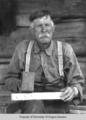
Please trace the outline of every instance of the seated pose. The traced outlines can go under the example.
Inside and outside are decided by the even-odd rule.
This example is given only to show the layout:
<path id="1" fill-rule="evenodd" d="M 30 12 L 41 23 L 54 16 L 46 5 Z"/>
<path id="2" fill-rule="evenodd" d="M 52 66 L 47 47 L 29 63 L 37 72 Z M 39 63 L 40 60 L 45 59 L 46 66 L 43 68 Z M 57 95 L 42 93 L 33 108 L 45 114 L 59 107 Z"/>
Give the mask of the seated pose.
<path id="1" fill-rule="evenodd" d="M 77 105 L 78 104 L 82 101 L 83 93 L 83 89 L 84 79 L 78 62 L 75 54 L 71 46 L 67 43 L 56 40 L 53 39 L 53 34 L 55 30 L 55 26 L 51 13 L 47 10 L 39 10 L 41 11 L 36 11 L 29 16 L 30 23 L 30 29 L 34 38 L 33 40 L 25 40 L 18 44 L 13 55 L 12 59 L 10 63 L 7 71 L 4 77 L 5 85 L 7 89 L 8 90 L 12 92 L 18 92 L 16 93 L 23 92 L 62 92 L 60 100 L 35 100 L 21 101 L 16 104 L 17 106 L 21 108 L 21 113 L 69 113 L 69 104 L 73 103 L 73 104 Z M 9 113 L 12 110 L 8 110 Z"/>

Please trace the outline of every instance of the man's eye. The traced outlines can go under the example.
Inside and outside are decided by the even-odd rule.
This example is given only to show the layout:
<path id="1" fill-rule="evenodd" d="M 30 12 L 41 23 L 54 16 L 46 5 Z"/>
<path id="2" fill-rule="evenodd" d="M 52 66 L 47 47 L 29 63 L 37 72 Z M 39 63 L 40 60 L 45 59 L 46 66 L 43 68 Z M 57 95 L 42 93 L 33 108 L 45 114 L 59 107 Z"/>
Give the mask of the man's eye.
<path id="1" fill-rule="evenodd" d="M 39 28 L 44 27 L 42 26 L 48 27 L 52 26 L 51 25 L 47 23 L 43 25 L 41 24 L 39 24 L 35 27 Z"/>
<path id="2" fill-rule="evenodd" d="M 41 27 L 43 25 L 40 24 L 38 25 L 37 26 L 37 27 Z"/>
<path id="3" fill-rule="evenodd" d="M 44 25 L 47 26 L 47 27 L 51 25 L 47 23 Z"/>

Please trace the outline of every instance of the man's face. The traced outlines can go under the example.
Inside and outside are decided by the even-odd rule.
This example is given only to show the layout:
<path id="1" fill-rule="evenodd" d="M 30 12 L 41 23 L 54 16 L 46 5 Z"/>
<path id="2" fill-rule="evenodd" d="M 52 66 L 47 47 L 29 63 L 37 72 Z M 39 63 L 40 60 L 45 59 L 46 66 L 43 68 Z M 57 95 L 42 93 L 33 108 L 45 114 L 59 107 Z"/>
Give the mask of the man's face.
<path id="1" fill-rule="evenodd" d="M 53 22 L 51 18 L 49 17 L 51 16 L 43 16 L 45 17 L 38 18 L 33 21 L 33 29 L 35 34 L 36 40 L 40 43 L 48 43 L 52 40 L 52 36 L 54 31 L 54 27 L 55 27 Z"/>

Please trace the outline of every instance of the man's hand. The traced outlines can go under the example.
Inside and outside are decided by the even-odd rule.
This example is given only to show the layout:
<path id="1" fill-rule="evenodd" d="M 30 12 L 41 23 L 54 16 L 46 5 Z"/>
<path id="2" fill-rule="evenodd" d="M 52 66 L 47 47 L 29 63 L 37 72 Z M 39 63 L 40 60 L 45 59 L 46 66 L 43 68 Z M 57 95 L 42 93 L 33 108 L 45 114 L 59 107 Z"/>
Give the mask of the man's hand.
<path id="1" fill-rule="evenodd" d="M 65 101 L 66 102 L 67 101 L 71 101 L 74 97 L 78 95 L 78 91 L 77 88 L 73 87 L 68 87 L 66 88 L 61 90 L 62 92 L 61 99 Z"/>

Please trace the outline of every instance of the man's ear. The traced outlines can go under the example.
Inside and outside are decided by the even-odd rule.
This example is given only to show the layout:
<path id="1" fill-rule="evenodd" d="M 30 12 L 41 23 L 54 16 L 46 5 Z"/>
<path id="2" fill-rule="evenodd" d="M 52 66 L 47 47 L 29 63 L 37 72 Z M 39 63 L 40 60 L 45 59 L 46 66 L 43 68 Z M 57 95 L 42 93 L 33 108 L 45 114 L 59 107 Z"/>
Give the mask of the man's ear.
<path id="1" fill-rule="evenodd" d="M 31 35 L 33 39 L 35 38 L 35 34 L 34 25 L 33 27 L 31 23 L 29 27 Z"/>
<path id="2" fill-rule="evenodd" d="M 33 23 L 30 23 L 29 30 L 30 28 L 31 33 L 34 33 L 34 28 Z"/>
<path id="3" fill-rule="evenodd" d="M 56 27 L 54 23 L 53 28 L 53 33 L 55 31 L 55 27 Z"/>
<path id="4" fill-rule="evenodd" d="M 33 22 L 30 22 L 30 28 L 32 29 L 34 26 Z"/>

